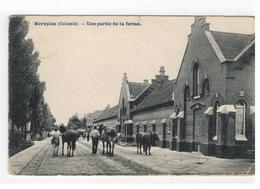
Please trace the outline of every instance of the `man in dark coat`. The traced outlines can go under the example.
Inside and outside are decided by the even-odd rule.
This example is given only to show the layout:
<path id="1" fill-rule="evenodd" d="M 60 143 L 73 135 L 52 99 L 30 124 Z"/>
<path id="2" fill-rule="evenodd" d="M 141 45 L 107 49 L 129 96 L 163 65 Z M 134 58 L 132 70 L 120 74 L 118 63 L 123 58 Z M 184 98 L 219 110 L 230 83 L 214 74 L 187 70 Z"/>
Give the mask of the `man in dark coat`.
<path id="1" fill-rule="evenodd" d="M 93 127 L 95 128 L 91 131 L 92 145 L 92 154 L 96 154 L 97 152 L 98 145 L 99 139 L 100 134 L 99 131 L 98 131 L 96 126 Z"/>

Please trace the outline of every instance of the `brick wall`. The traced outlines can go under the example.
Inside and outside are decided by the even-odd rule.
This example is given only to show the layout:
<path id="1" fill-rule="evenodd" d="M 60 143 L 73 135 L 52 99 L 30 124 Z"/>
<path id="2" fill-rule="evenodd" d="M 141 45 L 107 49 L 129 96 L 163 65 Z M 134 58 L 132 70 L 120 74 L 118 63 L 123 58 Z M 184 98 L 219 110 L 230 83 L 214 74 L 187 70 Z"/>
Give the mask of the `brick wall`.
<path id="1" fill-rule="evenodd" d="M 216 96 L 221 97 L 222 103 L 225 103 L 226 85 L 225 77 L 227 72 L 226 64 L 221 64 L 218 59 L 207 38 L 204 32 L 199 30 L 190 34 L 188 42 L 186 51 L 184 55 L 182 64 L 178 74 L 177 83 L 175 91 L 175 109 L 180 108 L 183 110 L 183 104 L 184 90 L 185 84 L 189 85 L 191 98 L 187 101 L 187 114 L 185 130 L 186 130 L 185 135 L 186 135 L 185 140 L 187 142 L 193 142 L 193 133 L 195 134 L 194 138 L 194 142 L 208 143 L 208 127 L 204 113 L 208 107 L 213 105 Z M 193 65 L 196 60 L 199 64 L 199 95 L 201 92 L 201 88 L 203 80 L 206 76 L 208 78 L 210 87 L 210 91 L 207 96 L 201 97 L 194 99 L 193 96 L 192 86 L 193 84 Z M 193 126 L 193 113 L 194 109 L 191 109 L 192 106 L 198 103 L 203 105 L 199 108 L 202 110 L 195 110 L 194 115 L 196 116 L 195 124 L 195 128 Z M 193 127 L 195 130 L 194 132 Z"/>

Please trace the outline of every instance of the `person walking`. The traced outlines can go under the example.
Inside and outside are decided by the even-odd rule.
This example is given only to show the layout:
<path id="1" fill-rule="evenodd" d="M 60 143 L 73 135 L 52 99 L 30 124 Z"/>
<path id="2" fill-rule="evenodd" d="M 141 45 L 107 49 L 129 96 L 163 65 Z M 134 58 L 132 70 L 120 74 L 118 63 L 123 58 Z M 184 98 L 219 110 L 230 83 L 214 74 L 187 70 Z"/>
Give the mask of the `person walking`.
<path id="1" fill-rule="evenodd" d="M 93 127 L 95 128 L 91 131 L 92 145 L 92 154 L 96 154 L 97 152 L 98 145 L 99 139 L 100 134 L 99 131 L 98 131 L 96 126 Z"/>
<path id="2" fill-rule="evenodd" d="M 90 130 L 87 130 L 87 142 L 89 142 L 90 136 Z"/>
<path id="3" fill-rule="evenodd" d="M 53 145 L 53 157 L 58 156 L 59 147 L 60 141 L 60 131 L 59 133 L 58 129 L 54 129 L 54 132 L 52 134 L 51 144 Z"/>

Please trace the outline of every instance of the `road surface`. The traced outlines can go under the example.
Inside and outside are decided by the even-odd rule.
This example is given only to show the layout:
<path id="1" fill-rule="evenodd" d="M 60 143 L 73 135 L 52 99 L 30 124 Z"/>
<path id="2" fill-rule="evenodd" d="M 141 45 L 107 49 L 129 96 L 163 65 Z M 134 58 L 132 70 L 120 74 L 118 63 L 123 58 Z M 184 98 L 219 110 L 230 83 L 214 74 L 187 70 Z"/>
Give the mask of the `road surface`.
<path id="1" fill-rule="evenodd" d="M 180 152 L 170 151 L 170 150 L 157 147 L 152 148 L 152 156 L 138 155 L 135 147 L 125 147 L 117 145 L 115 147 L 115 153 L 113 157 L 104 155 L 101 153 L 102 144 L 99 142 L 98 153 L 94 155 L 91 152 L 91 143 L 81 139 L 77 142 L 77 146 L 74 157 L 61 156 L 61 148 L 59 151 L 59 157 L 52 157 L 52 147 L 50 144 L 50 139 L 45 139 L 45 140 L 38 142 L 33 146 L 9 158 L 9 173 L 16 175 L 152 175 L 165 174 L 169 175 L 196 174 L 202 175 L 213 174 L 228 174 L 235 175 L 240 174 L 247 175 L 251 175 L 255 173 L 255 163 L 253 159 L 224 159 L 206 156 L 204 156 L 198 153 Z M 66 152 L 66 145 L 65 147 L 65 154 Z"/>

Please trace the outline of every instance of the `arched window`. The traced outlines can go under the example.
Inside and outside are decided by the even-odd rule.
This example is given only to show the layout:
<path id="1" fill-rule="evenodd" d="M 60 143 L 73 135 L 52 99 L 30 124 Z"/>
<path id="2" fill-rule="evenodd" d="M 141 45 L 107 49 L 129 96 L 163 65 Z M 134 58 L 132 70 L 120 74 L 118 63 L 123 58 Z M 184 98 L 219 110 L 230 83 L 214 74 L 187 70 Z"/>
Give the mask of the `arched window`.
<path id="1" fill-rule="evenodd" d="M 214 103 L 213 112 L 213 119 L 212 121 L 213 123 L 211 128 L 209 128 L 209 138 L 212 139 L 216 139 L 217 135 L 218 118 L 218 113 L 217 111 L 218 109 L 221 105 L 219 101 L 217 101 Z"/>
<path id="2" fill-rule="evenodd" d="M 197 63 L 195 63 L 193 67 L 193 97 L 198 96 L 198 92 L 199 80 L 199 64 Z"/>
<path id="3" fill-rule="evenodd" d="M 236 105 L 236 136 L 246 136 L 246 115 L 247 117 L 246 112 L 247 106 L 245 101 L 243 100 L 239 100 Z"/>
<path id="4" fill-rule="evenodd" d="M 138 124 L 136 127 L 136 133 L 139 133 L 139 130 L 140 126 Z"/>
<path id="5" fill-rule="evenodd" d="M 202 82 L 202 87 L 201 96 L 207 96 L 208 95 L 210 91 L 209 80 L 208 79 L 204 79 L 203 84 Z"/>

